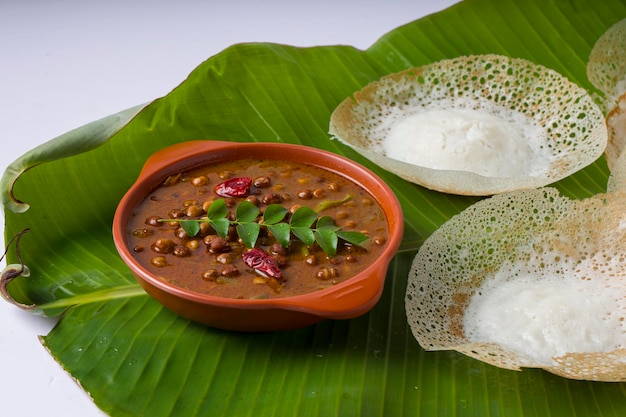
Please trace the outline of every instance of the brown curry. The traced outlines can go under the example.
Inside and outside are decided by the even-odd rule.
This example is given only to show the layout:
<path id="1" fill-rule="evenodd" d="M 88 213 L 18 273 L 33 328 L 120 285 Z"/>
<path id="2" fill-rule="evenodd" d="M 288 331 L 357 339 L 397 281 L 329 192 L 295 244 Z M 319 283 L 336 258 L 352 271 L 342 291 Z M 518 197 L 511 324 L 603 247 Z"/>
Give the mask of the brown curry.
<path id="1" fill-rule="evenodd" d="M 252 299 L 294 296 L 326 288 L 344 281 L 365 269 L 377 259 L 386 245 L 388 237 L 388 226 L 382 209 L 371 195 L 358 185 L 340 175 L 318 167 L 298 163 L 273 160 L 238 160 L 219 163 L 170 176 L 137 206 L 128 224 L 128 241 L 135 257 L 150 272 L 182 288 L 221 297 Z M 255 253 L 246 247 L 232 225 L 226 236 L 221 237 L 206 223 L 199 223 L 201 227 L 196 235 L 190 236 L 177 220 L 206 218 L 209 209 L 216 199 L 225 199 L 229 212 L 228 217 L 233 219 L 235 207 L 245 199 L 259 208 L 260 213 L 271 204 L 280 204 L 288 210 L 287 218 L 300 207 L 323 208 L 319 214 L 331 217 L 342 230 L 362 232 L 369 240 L 361 246 L 338 240 L 336 255 L 329 257 L 316 243 L 309 246 L 292 236 L 287 246 L 282 245 L 266 230 L 261 230 L 255 248 L 268 256 L 280 271 L 279 277 L 268 275 L 244 262 L 245 257 Z M 245 193 L 223 197 L 224 188 L 241 186 L 242 178 L 249 179 Z"/>

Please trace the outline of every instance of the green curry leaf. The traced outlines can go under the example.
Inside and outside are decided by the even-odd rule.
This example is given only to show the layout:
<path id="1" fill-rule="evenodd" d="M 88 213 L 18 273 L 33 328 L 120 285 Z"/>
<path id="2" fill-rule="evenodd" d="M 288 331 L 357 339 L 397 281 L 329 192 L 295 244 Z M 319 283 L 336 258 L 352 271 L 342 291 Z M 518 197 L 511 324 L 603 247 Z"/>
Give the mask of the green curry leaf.
<path id="1" fill-rule="evenodd" d="M 294 227 L 292 224 L 291 231 L 297 238 L 303 242 L 308 246 L 312 246 L 315 242 L 314 232 L 308 227 Z"/>
<path id="2" fill-rule="evenodd" d="M 207 218 L 211 220 L 216 220 L 225 218 L 228 214 L 228 208 L 225 199 L 217 199 L 210 204 L 207 211 Z"/>
<path id="3" fill-rule="evenodd" d="M 6 287 L 15 300 L 48 315 L 64 314 L 55 328 L 41 339 L 47 349 L 89 394 L 97 406 L 112 416 L 202 416 L 206 415 L 341 416 L 568 416 L 620 417 L 626 414 L 626 385 L 567 380 L 532 368 L 518 372 L 499 369 L 454 352 L 427 352 L 420 348 L 408 329 L 404 307 L 406 280 L 416 249 L 440 225 L 478 199 L 426 191 L 379 168 L 328 136 L 330 112 L 346 97 L 381 76 L 410 67 L 465 54 L 496 53 L 525 58 L 553 69 L 595 93 L 586 76 L 586 62 L 594 42 L 613 24 L 626 17 L 624 0 L 464 0 L 454 7 L 392 30 L 364 52 L 347 46 L 301 48 L 271 44 L 238 44 L 203 62 L 172 93 L 151 103 L 72 131 L 24 155 L 7 169 L 2 180 L 6 240 L 30 227 L 20 244 L 22 259 L 31 275 L 14 278 Z M 351 320 L 327 321 L 295 331 L 257 334 L 243 334 L 204 328 L 174 315 L 143 292 L 115 251 L 109 227 L 118 201 L 134 181 L 148 156 L 168 145 L 197 138 L 242 141 L 272 141 L 304 144 L 346 155 L 378 174 L 392 187 L 404 208 L 405 234 L 401 249 L 391 264 L 381 299 L 368 314 Z M 605 161 L 601 160 L 555 185 L 565 195 L 579 199 L 605 190 L 608 173 Z M 308 240 L 315 217 L 303 215 L 290 223 L 293 234 Z M 208 214 L 216 225 L 228 222 L 222 209 Z M 6 264 L 20 264 L 11 251 Z"/>
<path id="4" fill-rule="evenodd" d="M 293 214 L 290 220 L 290 224 L 293 229 L 306 228 L 310 228 L 317 219 L 318 215 L 314 210 L 307 207 L 303 206 Z"/>
<path id="5" fill-rule="evenodd" d="M 369 240 L 366 236 L 361 233 L 349 231 L 337 231 L 336 234 L 339 238 L 349 243 L 359 246 L 363 246 Z"/>
<path id="6" fill-rule="evenodd" d="M 242 240 L 245 246 L 249 248 L 254 248 L 256 244 L 257 239 L 260 232 L 261 227 L 258 223 L 253 222 L 249 223 L 241 223 L 236 225 L 236 229 L 239 236 Z"/>
<path id="7" fill-rule="evenodd" d="M 236 222 L 241 223 L 247 223 L 254 222 L 257 218 L 259 214 L 259 208 L 247 200 L 242 200 L 237 206 L 235 212 L 235 218 Z"/>
<path id="8" fill-rule="evenodd" d="M 215 219 L 209 218 L 209 223 L 215 231 L 217 235 L 223 238 L 228 235 L 229 228 L 231 223 L 228 219 L 224 218 L 217 218 Z M 196 223 L 198 222 L 193 222 Z M 199 225 L 198 228 L 199 230 Z"/>
<path id="9" fill-rule="evenodd" d="M 184 221 L 180 223 L 180 224 L 183 229 L 186 233 L 187 235 L 192 237 L 197 235 L 199 233 L 200 229 L 200 225 L 198 222 L 194 221 Z"/>
<path id="10" fill-rule="evenodd" d="M 288 212 L 286 208 L 278 204 L 269 204 L 265 209 L 263 215 L 263 223 L 267 225 L 273 225 L 282 221 L 285 217 Z"/>
<path id="11" fill-rule="evenodd" d="M 279 223 L 275 224 L 271 224 L 267 226 L 268 230 L 280 244 L 284 247 L 288 247 L 290 242 L 290 236 L 291 228 L 289 224 L 283 223 Z"/>
<path id="12" fill-rule="evenodd" d="M 334 257 L 337 249 L 338 241 L 337 235 L 334 230 L 325 228 L 314 230 L 314 236 L 315 240 L 324 252 L 330 257 Z"/>
<path id="13" fill-rule="evenodd" d="M 319 231 L 323 231 L 334 232 L 340 230 L 340 227 L 337 226 L 334 221 L 332 217 L 328 216 L 321 216 L 318 220 L 316 224 L 315 229 Z"/>
<path id="14" fill-rule="evenodd" d="M 230 226 L 230 221 L 226 217 L 228 214 L 228 208 L 225 199 L 217 199 L 210 205 L 207 211 L 207 219 L 210 225 L 220 237 L 226 237 L 228 234 L 228 230 Z M 200 226 L 198 224 L 198 231 L 200 230 Z M 188 234 L 191 236 L 195 236 L 195 234 Z"/>

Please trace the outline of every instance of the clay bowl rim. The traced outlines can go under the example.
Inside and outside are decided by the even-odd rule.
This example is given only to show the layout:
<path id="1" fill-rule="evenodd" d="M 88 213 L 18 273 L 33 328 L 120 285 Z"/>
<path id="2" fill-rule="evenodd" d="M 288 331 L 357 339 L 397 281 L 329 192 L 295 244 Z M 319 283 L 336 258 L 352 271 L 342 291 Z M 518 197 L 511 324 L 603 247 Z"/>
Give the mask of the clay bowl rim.
<path id="1" fill-rule="evenodd" d="M 366 167 L 341 155 L 304 145 L 272 142 L 235 142 L 204 140 L 196 140 L 169 146 L 158 151 L 147 159 L 138 177 L 119 202 L 113 219 L 113 236 L 115 245 L 123 261 L 129 268 L 142 287 L 150 286 L 175 297 L 199 304 L 216 307 L 246 309 L 287 309 L 330 318 L 334 316 L 351 316 L 352 312 L 371 307 L 378 301 L 383 290 L 389 264 L 396 254 L 403 239 L 404 223 L 401 206 L 395 194 L 383 180 Z M 358 184 L 373 195 L 382 208 L 387 219 L 389 238 L 386 247 L 377 260 L 360 273 L 330 288 L 293 296 L 264 299 L 235 299 L 204 294 L 178 287 L 156 276 L 137 263 L 127 245 L 126 227 L 133 208 L 153 189 L 171 174 L 229 158 L 219 157 L 226 153 L 239 152 L 242 158 L 257 158 L 253 151 L 261 148 L 264 152 L 277 151 L 266 158 L 288 160 L 282 153 L 291 153 L 293 160 L 314 165 L 341 175 Z M 365 287 L 370 289 L 347 306 L 336 300 Z"/>

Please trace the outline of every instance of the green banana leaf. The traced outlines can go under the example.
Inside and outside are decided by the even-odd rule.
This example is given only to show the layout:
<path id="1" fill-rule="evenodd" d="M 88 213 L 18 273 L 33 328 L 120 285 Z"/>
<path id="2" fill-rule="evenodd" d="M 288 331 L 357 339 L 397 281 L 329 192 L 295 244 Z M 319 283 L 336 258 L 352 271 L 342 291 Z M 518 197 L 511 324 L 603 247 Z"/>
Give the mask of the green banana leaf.
<path id="1" fill-rule="evenodd" d="M 407 273 L 420 243 L 449 218 L 477 200 L 425 190 L 375 166 L 328 136 L 329 115 L 340 101 L 369 82 L 391 72 L 465 54 L 494 53 L 525 58 L 553 69 L 593 92 L 586 75 L 586 60 L 595 41 L 609 26 L 626 17 L 626 3 L 622 0 L 466 0 L 448 9 L 393 30 L 364 52 L 348 46 L 301 48 L 272 44 L 239 44 L 201 63 L 180 86 L 164 97 L 74 130 L 24 155 L 8 168 L 2 180 L 6 241 L 28 227 L 19 244 L 19 255 L 31 273 L 8 282 L 8 292 L 17 302 L 45 315 L 63 315 L 55 328 L 41 339 L 48 350 L 91 396 L 98 407 L 112 416 L 202 416 L 206 415 L 257 416 L 626 416 L 626 384 L 567 380 L 535 369 L 518 372 L 499 369 L 454 352 L 424 352 L 407 327 L 404 306 Z M 317 325 L 287 332 L 246 334 L 215 330 L 186 321 L 165 310 L 140 289 L 116 253 L 111 236 L 111 223 L 116 204 L 136 177 L 148 155 L 170 144 L 196 139 L 301 143 L 343 154 L 373 169 L 390 184 L 403 205 L 406 227 L 403 245 L 391 266 L 382 299 L 368 315 L 345 321 L 325 321 Z M 606 190 L 608 171 L 603 159 L 555 185 L 565 196 L 583 198 Z M 18 253 L 11 251 L 7 263 L 19 263 Z"/>

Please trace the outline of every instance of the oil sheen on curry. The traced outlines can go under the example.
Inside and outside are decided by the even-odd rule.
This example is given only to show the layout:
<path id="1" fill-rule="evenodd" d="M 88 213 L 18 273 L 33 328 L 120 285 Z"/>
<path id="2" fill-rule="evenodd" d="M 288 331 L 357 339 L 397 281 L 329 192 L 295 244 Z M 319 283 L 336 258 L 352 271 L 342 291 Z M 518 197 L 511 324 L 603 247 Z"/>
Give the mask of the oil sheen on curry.
<path id="1" fill-rule="evenodd" d="M 128 224 L 128 241 L 135 257 L 145 268 L 163 279 L 188 290 L 220 297 L 247 299 L 257 299 L 294 296 L 327 288 L 342 282 L 364 270 L 376 260 L 382 252 L 388 240 L 388 226 L 382 209 L 371 195 L 358 185 L 338 174 L 310 165 L 274 160 L 251 160 L 245 159 L 218 163 L 170 176 L 137 206 Z M 317 242 L 307 245 L 290 232 L 287 244 L 279 242 L 267 228 L 261 227 L 253 248 L 248 248 L 239 234 L 234 223 L 228 223 L 227 233 L 221 237 L 209 223 L 200 221 L 198 231 L 193 236 L 181 226 L 184 220 L 206 219 L 212 207 L 218 201 L 228 209 L 227 219 L 234 220 L 237 207 L 245 200 L 258 208 L 259 215 L 254 221 L 260 223 L 266 207 L 278 204 L 287 210 L 283 222 L 287 223 L 298 208 L 305 206 L 314 210 L 321 217 L 331 218 L 335 226 L 346 232 L 358 232 L 368 239 L 356 245 L 338 237 L 335 255 L 329 257 Z"/>

